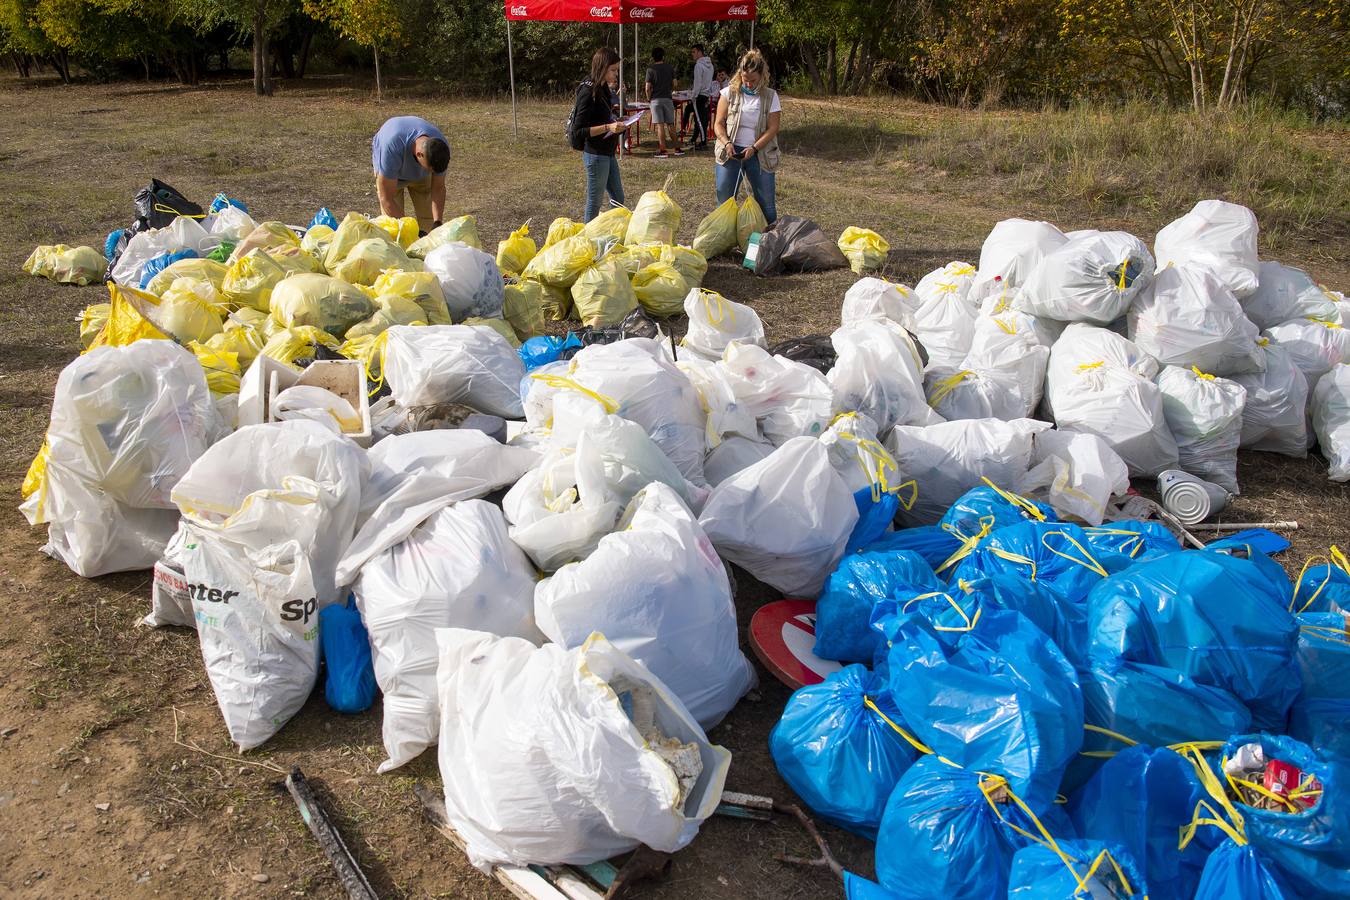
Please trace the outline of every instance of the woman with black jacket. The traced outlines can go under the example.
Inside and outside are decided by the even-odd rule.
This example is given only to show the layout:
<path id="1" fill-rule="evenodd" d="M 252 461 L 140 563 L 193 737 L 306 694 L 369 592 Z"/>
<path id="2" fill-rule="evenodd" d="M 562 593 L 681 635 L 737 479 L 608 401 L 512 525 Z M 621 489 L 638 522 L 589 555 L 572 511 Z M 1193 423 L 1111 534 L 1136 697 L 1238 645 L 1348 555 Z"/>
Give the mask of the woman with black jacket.
<path id="1" fill-rule="evenodd" d="M 599 214 L 602 199 L 607 190 L 612 203 L 623 204 L 624 196 L 617 160 L 615 155 L 620 135 L 624 129 L 622 123 L 616 120 L 613 110 L 614 99 L 610 84 L 619 78 L 620 55 L 612 48 L 604 47 L 597 50 L 593 56 L 590 77 L 578 87 L 571 121 L 575 130 L 572 146 L 582 145 L 582 156 L 586 174 L 586 196 L 585 221 L 589 222 Z"/>

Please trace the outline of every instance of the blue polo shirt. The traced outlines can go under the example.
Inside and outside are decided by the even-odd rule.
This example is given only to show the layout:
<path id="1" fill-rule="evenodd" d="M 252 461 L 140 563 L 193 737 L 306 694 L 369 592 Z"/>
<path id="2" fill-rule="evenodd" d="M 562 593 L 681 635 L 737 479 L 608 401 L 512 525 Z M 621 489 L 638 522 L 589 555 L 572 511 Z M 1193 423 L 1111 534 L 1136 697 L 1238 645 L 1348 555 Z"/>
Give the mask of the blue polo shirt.
<path id="1" fill-rule="evenodd" d="M 400 116 L 388 119 L 379 129 L 372 140 L 372 160 L 374 172 L 385 177 L 402 181 L 420 181 L 432 174 L 418 162 L 414 155 L 416 138 L 426 136 L 446 141 L 442 132 L 425 119 L 415 116 Z"/>

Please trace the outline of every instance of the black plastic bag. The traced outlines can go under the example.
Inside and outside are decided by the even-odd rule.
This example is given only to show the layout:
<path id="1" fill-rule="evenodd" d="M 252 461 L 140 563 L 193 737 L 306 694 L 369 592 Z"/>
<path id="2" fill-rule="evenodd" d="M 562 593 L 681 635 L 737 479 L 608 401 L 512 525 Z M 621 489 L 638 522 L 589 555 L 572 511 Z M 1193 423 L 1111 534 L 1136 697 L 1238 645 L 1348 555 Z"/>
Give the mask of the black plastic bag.
<path id="1" fill-rule="evenodd" d="M 594 344 L 608 344 L 630 338 L 647 338 L 656 339 L 660 337 L 660 332 L 656 322 L 641 309 L 633 309 L 619 324 L 601 328 L 587 326 L 575 332 L 584 347 Z"/>
<path id="2" fill-rule="evenodd" d="M 156 179 L 152 179 L 151 183 L 136 194 L 135 199 L 136 214 L 138 221 L 143 222 L 142 228 L 160 228 L 168 226 L 180 215 L 201 219 L 205 212 L 201 206 L 189 200 L 173 187 Z"/>
<path id="3" fill-rule="evenodd" d="M 818 271 L 848 266 L 848 261 L 836 243 L 827 236 L 816 223 L 803 217 L 787 215 L 779 218 L 762 234 L 755 263 L 755 275 L 766 275 L 799 271 Z"/>
<path id="4" fill-rule="evenodd" d="M 769 351 L 772 355 L 781 356 L 811 366 L 826 375 L 835 364 L 837 356 L 828 335 L 814 334 L 785 340 L 771 347 Z"/>

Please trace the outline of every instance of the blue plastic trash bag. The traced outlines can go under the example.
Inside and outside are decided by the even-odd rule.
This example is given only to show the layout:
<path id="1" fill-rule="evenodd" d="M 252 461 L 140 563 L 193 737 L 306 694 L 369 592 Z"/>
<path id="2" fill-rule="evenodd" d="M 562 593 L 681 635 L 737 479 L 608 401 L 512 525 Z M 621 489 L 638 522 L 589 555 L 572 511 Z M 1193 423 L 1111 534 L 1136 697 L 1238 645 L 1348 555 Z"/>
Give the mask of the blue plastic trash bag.
<path id="1" fill-rule="evenodd" d="M 1262 528 L 1252 528 L 1233 533 L 1224 538 L 1224 542 L 1233 542 L 1249 544 L 1256 549 L 1269 556 L 1274 556 L 1288 549 L 1292 546 L 1288 539 L 1268 529 Z"/>
<path id="2" fill-rule="evenodd" d="M 1208 857 L 1194 900 L 1301 900 L 1298 894 L 1280 880 L 1251 845 L 1240 846 L 1231 840 L 1226 840 Z"/>
<path id="3" fill-rule="evenodd" d="M 1201 828 L 1183 851 L 1178 849 L 1180 830 L 1192 821 L 1196 804 L 1207 796 L 1191 762 L 1169 749 L 1138 745 L 1126 748 L 1105 762 L 1093 778 L 1070 797 L 1067 812 L 1078 832 L 1123 848 L 1139 869 L 1150 890 L 1150 896 L 1159 900 L 1192 897 L 1209 854 L 1225 836 L 1216 828 Z"/>
<path id="4" fill-rule="evenodd" d="M 564 352 L 569 349 L 583 347 L 580 339 L 575 333 L 569 332 L 566 338 L 546 335 L 537 336 L 527 339 L 517 351 L 525 365 L 527 372 L 561 359 Z"/>
<path id="5" fill-rule="evenodd" d="M 949 765 L 929 754 L 918 759 L 900 779 L 886 806 L 875 848 L 875 867 L 879 883 L 905 900 L 988 900 L 1005 896 L 1012 859 L 1017 850 L 1028 843 L 1009 823 L 1034 834 L 1037 830 L 1017 805 L 1009 802 L 997 803 L 999 779 Z"/>
<path id="6" fill-rule="evenodd" d="M 1048 505 L 997 489 L 986 484 L 969 490 L 955 501 L 939 521 L 939 527 L 948 526 L 964 539 L 971 539 L 982 532 L 986 533 L 1027 520 L 1058 522 L 1058 517 Z"/>
<path id="7" fill-rule="evenodd" d="M 1323 753 L 1350 763 L 1350 636 L 1347 632 L 1345 617 L 1340 612 L 1330 613 L 1306 613 L 1297 617 L 1300 628 L 1297 656 L 1301 677 L 1301 691 L 1290 712 L 1289 735 Z"/>
<path id="8" fill-rule="evenodd" d="M 884 535 L 865 549 L 872 550 L 909 550 L 919 554 L 931 568 L 935 569 L 946 561 L 961 548 L 961 540 L 936 525 L 902 529 Z"/>
<path id="9" fill-rule="evenodd" d="M 821 819 L 874 840 L 887 801 L 897 782 L 919 754 L 885 719 L 905 728 L 902 718 L 886 694 L 882 681 L 861 665 L 851 665 L 828 676 L 822 683 L 801 688 L 791 696 L 779 721 L 769 736 L 769 749 L 782 778 Z M 881 714 L 865 703 L 869 698 Z"/>
<path id="10" fill-rule="evenodd" d="M 1088 599 L 1092 658 L 1096 660 L 1119 659 L 1174 669 L 1202 684 L 1227 690 L 1249 707 L 1255 729 L 1283 730 L 1289 709 L 1300 689 L 1295 655 L 1299 627 L 1274 586 L 1253 561 L 1206 550 L 1177 553 L 1135 566 L 1101 582 Z"/>
<path id="11" fill-rule="evenodd" d="M 1097 840 L 1064 840 L 1055 842 L 1054 848 L 1037 843 L 1024 847 L 1014 855 L 1009 878 L 1007 900 L 1093 900 L 1099 898 L 1158 897 L 1126 849 Z"/>
<path id="12" fill-rule="evenodd" d="M 223 192 L 219 192 L 213 200 L 210 206 L 210 212 L 215 213 L 219 212 L 227 206 L 232 206 L 246 213 L 248 212 L 247 206 L 241 201 L 230 197 Z"/>
<path id="13" fill-rule="evenodd" d="M 1331 562 L 1306 566 L 1300 574 L 1292 600 L 1291 611 L 1297 614 L 1305 612 L 1332 612 L 1340 610 L 1350 611 L 1350 565 L 1337 546 L 1331 547 Z"/>
<path id="14" fill-rule="evenodd" d="M 854 492 L 854 500 L 858 513 L 858 520 L 851 533 L 846 546 L 845 553 L 850 554 L 872 543 L 884 535 L 893 522 L 900 507 L 900 500 L 896 494 L 869 486 Z"/>
<path id="15" fill-rule="evenodd" d="M 900 896 L 868 879 L 845 870 L 843 877 L 845 900 L 899 900 Z"/>
<path id="16" fill-rule="evenodd" d="M 199 257 L 194 249 L 186 248 L 175 252 L 162 255 L 154 258 L 145 263 L 142 269 L 142 275 L 138 286 L 142 289 L 159 273 L 174 263 L 182 259 Z"/>
<path id="17" fill-rule="evenodd" d="M 306 230 L 322 225 L 326 226 L 335 230 L 340 226 L 331 210 L 326 207 L 321 207 L 311 220 Z"/>
<path id="18" fill-rule="evenodd" d="M 1265 554 L 1250 543 L 1228 538 L 1207 544 L 1205 550 L 1220 553 L 1249 561 L 1266 580 L 1287 609 L 1292 609 L 1294 587 L 1282 565 Z"/>
<path id="19" fill-rule="evenodd" d="M 816 640 L 813 653 L 824 659 L 871 664 L 876 653 L 883 648 L 881 635 L 870 626 L 873 607 L 878 601 L 897 596 L 907 599 L 916 595 L 945 589 L 924 559 L 916 553 L 902 550 L 877 550 L 875 544 L 860 552 L 844 556 L 826 581 L 816 606 Z"/>
<path id="20" fill-rule="evenodd" d="M 121 239 L 126 229 L 115 229 L 107 235 L 105 240 L 104 253 L 105 258 L 111 263 L 117 246 Z"/>
<path id="21" fill-rule="evenodd" d="M 1280 882 L 1290 885 L 1301 898 L 1344 898 L 1350 896 L 1350 793 L 1347 789 L 1348 770 L 1319 756 L 1311 747 L 1288 737 L 1263 734 L 1234 737 L 1222 749 L 1221 758 L 1228 761 L 1243 744 L 1260 743 L 1267 760 L 1280 760 L 1303 771 L 1303 780 L 1297 788 L 1290 786 L 1289 797 L 1297 811 L 1263 809 L 1233 801 L 1244 822 L 1245 837 Z M 1314 803 L 1306 809 L 1298 798 L 1303 795 Z M 1314 778 L 1321 783 L 1320 794 L 1310 782 Z"/>
<path id="22" fill-rule="evenodd" d="M 1025 521 L 994 531 L 956 567 L 950 578 L 970 580 L 978 576 L 1002 572 L 1025 578 L 1058 591 L 1068 600 L 1079 602 L 1112 571 L 1090 551 L 1083 528 L 1069 523 Z"/>
<path id="23" fill-rule="evenodd" d="M 353 598 L 349 597 L 346 605 L 334 604 L 322 609 L 319 618 L 321 647 L 327 670 L 325 685 L 325 700 L 334 711 L 351 714 L 364 712 L 373 704 L 377 689 L 373 669 L 369 637 Z"/>
<path id="24" fill-rule="evenodd" d="M 1051 804 L 1066 767 L 1078 751 L 1083 738 L 1083 704 L 1075 670 L 1051 639 L 1020 613 L 982 606 L 960 630 L 941 630 L 920 615 L 911 615 L 901 621 L 888 654 L 888 686 L 897 708 L 920 740 L 937 753 L 964 767 L 1005 776 L 1014 791 L 1035 808 Z"/>
<path id="25" fill-rule="evenodd" d="M 1150 560 L 1169 553 L 1179 552 L 1185 549 L 1164 525 L 1156 521 L 1120 520 L 1084 529 L 1089 547 L 1095 555 L 1103 555 L 1127 558 L 1131 564 Z"/>

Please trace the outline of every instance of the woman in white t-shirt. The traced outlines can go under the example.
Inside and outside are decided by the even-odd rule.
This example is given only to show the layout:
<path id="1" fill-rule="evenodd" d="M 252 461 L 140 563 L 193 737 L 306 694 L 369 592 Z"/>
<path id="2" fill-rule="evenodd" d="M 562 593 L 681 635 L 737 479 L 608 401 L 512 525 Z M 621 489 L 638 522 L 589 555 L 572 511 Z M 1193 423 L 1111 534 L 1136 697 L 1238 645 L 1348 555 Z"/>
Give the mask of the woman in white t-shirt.
<path id="1" fill-rule="evenodd" d="M 719 204 L 736 194 L 739 180 L 743 177 L 750 187 L 768 222 L 776 221 L 775 190 L 775 174 L 780 158 L 777 136 L 780 124 L 781 106 L 777 93 L 770 87 L 768 67 L 761 52 L 751 49 L 742 56 L 730 84 L 721 91 L 714 123 L 716 138 L 716 190 Z"/>

